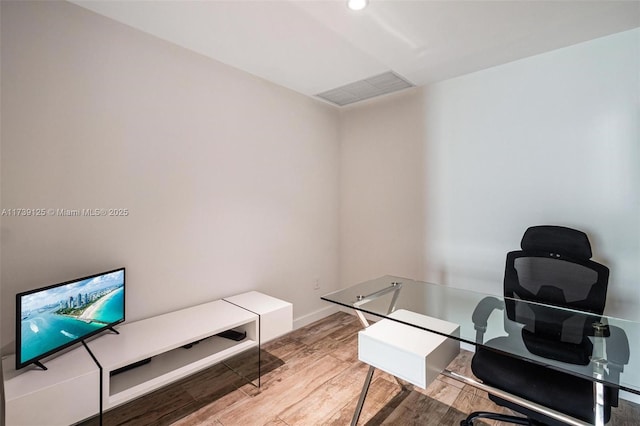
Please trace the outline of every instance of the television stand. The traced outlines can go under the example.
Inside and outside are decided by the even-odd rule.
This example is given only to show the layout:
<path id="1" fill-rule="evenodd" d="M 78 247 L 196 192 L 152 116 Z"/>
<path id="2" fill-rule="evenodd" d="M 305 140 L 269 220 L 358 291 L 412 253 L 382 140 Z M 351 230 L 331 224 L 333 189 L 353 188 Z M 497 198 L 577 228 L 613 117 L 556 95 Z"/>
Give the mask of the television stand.
<path id="1" fill-rule="evenodd" d="M 215 301 L 134 322 L 126 322 L 116 327 L 119 334 L 103 333 L 86 342 L 89 351 L 83 347 L 75 347 L 64 353 L 45 359 L 48 371 L 32 367 L 15 371 L 15 356 L 11 355 L 2 359 L 4 377 L 5 421 L 6 425 L 67 425 L 76 423 L 124 403 L 249 350 L 255 350 L 256 366 L 259 370 L 259 345 L 292 330 L 292 304 L 257 292 L 249 292 L 222 300 Z M 228 330 L 247 334 L 240 342 L 215 335 Z M 200 342 L 186 351 L 182 346 Z M 240 370 L 244 370 L 246 366 L 242 359 Z M 256 379 L 259 385 L 260 374 L 258 370 Z M 133 365 L 137 367 L 119 371 Z M 90 353 L 102 368 L 97 365 Z"/>
<path id="2" fill-rule="evenodd" d="M 123 324 L 118 327 L 119 335 L 106 334 L 88 343 L 103 367 L 103 405 L 106 410 L 143 395 L 169 383 L 189 375 L 247 350 L 258 347 L 258 315 L 222 300 L 215 301 L 130 323 Z M 240 342 L 231 341 L 215 335 L 229 329 L 247 333 L 248 338 Z M 188 351 L 183 348 L 199 340 L 199 345 L 193 345 Z"/>

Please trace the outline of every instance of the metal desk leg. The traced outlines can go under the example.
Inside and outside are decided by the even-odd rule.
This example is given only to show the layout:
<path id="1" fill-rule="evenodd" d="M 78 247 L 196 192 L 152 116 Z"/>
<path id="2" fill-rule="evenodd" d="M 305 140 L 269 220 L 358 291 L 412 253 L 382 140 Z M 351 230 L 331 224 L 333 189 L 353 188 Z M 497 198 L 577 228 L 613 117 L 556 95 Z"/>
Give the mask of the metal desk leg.
<path id="1" fill-rule="evenodd" d="M 366 396 L 370 385 L 375 368 L 372 366 L 370 366 L 359 398 L 354 415 L 352 419 L 351 426 L 356 426 L 361 413 Z"/>
<path id="2" fill-rule="evenodd" d="M 594 410 L 594 426 L 604 426 L 604 384 L 598 380 L 602 380 L 604 376 L 607 362 L 604 355 L 605 353 L 605 341 L 604 334 L 607 328 L 607 324 L 604 322 L 594 322 L 592 325 L 594 329 L 594 345 L 591 360 L 593 368 L 593 376 L 597 380 L 593 382 Z"/>
<path id="3" fill-rule="evenodd" d="M 397 282 L 393 282 L 390 286 L 366 296 L 357 296 L 357 300 L 354 304 L 355 309 L 354 310 L 364 328 L 369 327 L 369 324 L 363 313 L 357 307 L 390 292 L 394 293 L 387 313 L 393 312 L 403 283 Z M 372 378 L 375 368 L 370 365 L 352 420 L 351 426 L 356 426 L 362 410 L 363 406 Z M 399 385 L 404 386 L 395 378 Z"/>
<path id="4" fill-rule="evenodd" d="M 595 380 L 593 383 L 594 397 L 594 422 L 595 426 L 605 426 L 604 417 L 604 384 Z"/>

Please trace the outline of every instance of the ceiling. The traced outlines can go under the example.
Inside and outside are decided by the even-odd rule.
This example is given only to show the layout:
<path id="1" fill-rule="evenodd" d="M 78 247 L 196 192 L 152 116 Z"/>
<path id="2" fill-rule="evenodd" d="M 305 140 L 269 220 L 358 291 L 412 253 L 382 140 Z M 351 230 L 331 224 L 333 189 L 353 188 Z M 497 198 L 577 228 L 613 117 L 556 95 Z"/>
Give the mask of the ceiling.
<path id="1" fill-rule="evenodd" d="M 372 0 L 366 9 L 356 12 L 346 8 L 346 0 L 302 1 L 279 0 L 269 1 L 191 1 L 71 0 L 76 4 L 176 44 L 306 95 L 313 95 L 390 71 L 419 86 L 479 70 L 640 26 L 640 1 L 482 1 L 434 1 Z"/>

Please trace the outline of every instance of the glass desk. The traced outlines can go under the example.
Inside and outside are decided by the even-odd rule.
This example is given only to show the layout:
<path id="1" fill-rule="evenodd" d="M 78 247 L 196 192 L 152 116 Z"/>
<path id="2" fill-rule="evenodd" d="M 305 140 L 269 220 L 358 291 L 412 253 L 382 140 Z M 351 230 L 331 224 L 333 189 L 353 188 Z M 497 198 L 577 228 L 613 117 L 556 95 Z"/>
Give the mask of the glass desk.
<path id="1" fill-rule="evenodd" d="M 602 316 L 546 305 L 491 295 L 392 276 L 385 276 L 380 278 L 368 281 L 322 296 L 323 300 L 355 310 L 364 327 L 369 327 L 367 316 L 387 319 L 448 337 L 470 345 L 486 347 L 508 355 L 593 381 L 595 426 L 604 426 L 604 385 L 640 395 L 640 357 L 630 355 L 629 342 L 640 343 L 640 323 L 606 316 Z M 561 318 L 572 327 L 562 331 L 561 339 L 569 341 L 579 335 L 581 340 L 585 335 L 593 343 L 593 350 L 585 366 L 557 361 L 532 353 L 528 348 L 524 329 L 528 329 L 534 325 L 508 320 L 509 311 L 521 314 L 518 318 L 527 317 L 527 312 L 535 313 L 536 321 L 554 322 Z M 441 374 L 481 389 L 502 398 L 572 425 L 587 425 L 587 423 L 484 384 L 476 380 L 445 369 Z M 397 310 L 405 310 L 446 321 L 459 325 L 459 332 L 452 336 L 418 322 L 390 315 Z M 357 422 L 373 371 L 371 367 L 361 394 L 352 425 Z"/>

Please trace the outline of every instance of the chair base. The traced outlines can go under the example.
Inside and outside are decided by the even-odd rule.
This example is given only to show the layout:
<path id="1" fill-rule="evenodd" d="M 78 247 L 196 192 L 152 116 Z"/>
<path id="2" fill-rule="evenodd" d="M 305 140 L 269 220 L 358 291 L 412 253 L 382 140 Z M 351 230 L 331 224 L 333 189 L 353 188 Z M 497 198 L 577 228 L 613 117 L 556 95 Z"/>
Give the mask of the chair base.
<path id="1" fill-rule="evenodd" d="M 482 418 L 487 419 L 495 420 L 508 423 L 521 425 L 536 426 L 544 425 L 543 424 L 527 418 L 496 413 L 479 411 L 471 413 L 465 420 L 460 422 L 460 426 L 473 426 L 473 420 Z"/>

